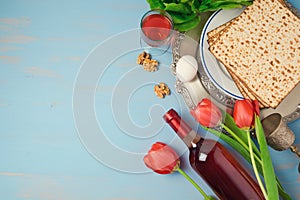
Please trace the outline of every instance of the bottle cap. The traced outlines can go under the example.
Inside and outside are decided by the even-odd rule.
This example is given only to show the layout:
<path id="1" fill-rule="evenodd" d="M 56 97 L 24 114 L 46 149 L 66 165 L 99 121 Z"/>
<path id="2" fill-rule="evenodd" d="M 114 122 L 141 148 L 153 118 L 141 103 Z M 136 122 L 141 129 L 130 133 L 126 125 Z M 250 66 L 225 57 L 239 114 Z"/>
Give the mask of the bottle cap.
<path id="1" fill-rule="evenodd" d="M 163 117 L 164 119 L 179 136 L 180 138 L 184 139 L 192 130 L 192 128 L 183 120 L 181 118 L 178 114 L 174 109 L 170 109 Z"/>

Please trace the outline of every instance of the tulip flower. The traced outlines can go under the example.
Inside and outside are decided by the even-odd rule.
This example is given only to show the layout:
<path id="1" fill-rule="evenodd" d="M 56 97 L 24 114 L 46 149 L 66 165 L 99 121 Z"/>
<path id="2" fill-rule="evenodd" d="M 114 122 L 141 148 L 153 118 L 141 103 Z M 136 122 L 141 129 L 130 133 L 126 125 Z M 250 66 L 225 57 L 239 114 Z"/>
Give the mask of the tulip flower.
<path id="1" fill-rule="evenodd" d="M 190 111 L 191 115 L 203 126 L 213 128 L 211 127 L 215 127 L 220 124 L 222 118 L 222 114 L 219 108 L 207 98 L 205 98 L 197 104 L 196 108 Z"/>
<path id="2" fill-rule="evenodd" d="M 265 140 L 262 126 L 259 117 L 260 112 L 258 102 L 257 100 L 252 101 L 247 99 L 243 100 L 236 100 L 233 113 L 233 117 L 228 113 L 224 112 L 224 123 L 221 122 L 221 113 L 217 106 L 207 99 L 203 99 L 191 113 L 198 122 L 207 130 L 219 137 L 244 157 L 252 166 L 260 188 L 266 199 L 278 199 L 278 190 L 283 200 L 291 200 L 290 196 L 285 192 L 280 183 L 276 177 Z M 255 127 L 255 133 L 258 139 L 259 148 L 257 148 L 255 144 L 251 139 L 250 128 L 252 128 Z M 215 128 L 219 124 L 231 137 Z M 264 177 L 266 188 L 262 182 L 260 175 Z"/>
<path id="3" fill-rule="evenodd" d="M 256 100 L 252 101 L 248 99 L 243 99 L 245 100 L 236 100 L 233 113 L 233 117 L 236 124 L 239 128 L 244 129 L 249 129 L 254 127 L 254 120 L 255 114 L 258 115 L 259 115 L 259 110 L 258 101 Z"/>
<path id="4" fill-rule="evenodd" d="M 174 172 L 175 171 L 177 171 L 185 177 L 188 181 L 192 183 L 195 188 L 202 194 L 205 199 L 206 200 L 213 200 L 213 198 L 207 195 L 193 179 L 186 174 L 180 167 L 180 159 L 177 153 L 169 146 L 168 145 L 161 142 L 155 142 L 157 143 L 153 144 L 147 155 L 144 156 L 144 162 L 147 167 L 151 169 L 155 172 L 159 174 L 170 174 Z"/>
<path id="5" fill-rule="evenodd" d="M 148 168 L 150 168 L 157 173 L 162 174 L 169 174 L 177 170 L 180 164 L 180 160 L 178 155 L 177 154 L 172 148 L 165 144 L 160 142 L 156 142 L 158 143 L 153 144 L 151 149 L 149 150 L 147 155 L 144 158 L 144 162 Z"/>
<path id="6" fill-rule="evenodd" d="M 250 156 L 252 166 L 259 185 L 261 189 L 262 192 L 266 198 L 267 199 L 268 195 L 263 184 L 258 171 L 253 148 L 254 148 L 254 144 L 253 146 L 252 143 L 250 133 L 250 129 L 254 128 L 256 115 L 259 116 L 259 110 L 258 101 L 256 100 L 252 101 L 248 99 L 243 99 L 245 100 L 237 100 L 234 107 L 233 116 L 235 122 L 238 127 L 244 130 L 245 130 L 247 136 L 247 140 Z M 262 164 L 262 167 L 264 167 L 264 164 Z M 258 156 L 260 153 L 259 151 Z"/>

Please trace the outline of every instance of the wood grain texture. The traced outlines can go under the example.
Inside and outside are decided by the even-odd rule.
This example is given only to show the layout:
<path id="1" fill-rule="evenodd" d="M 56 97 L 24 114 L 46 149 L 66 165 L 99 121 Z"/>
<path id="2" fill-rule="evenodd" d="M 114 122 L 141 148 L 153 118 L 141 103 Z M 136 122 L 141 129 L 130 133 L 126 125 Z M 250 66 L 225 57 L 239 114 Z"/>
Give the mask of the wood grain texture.
<path id="1" fill-rule="evenodd" d="M 199 193 L 182 177 L 176 173 L 164 177 L 153 173 L 144 173 L 138 174 L 122 172 L 112 168 L 102 163 L 89 153 L 79 137 L 74 118 L 72 99 L 74 82 L 84 60 L 96 46 L 111 37 L 139 27 L 139 19 L 149 8 L 146 1 L 121 1 L 117 2 L 100 0 L 82 1 L 74 0 L 59 1 L 14 0 L 1 2 L 0 11 L 0 162 L 0 199 L 18 200 L 23 199 L 43 200 L 47 199 L 82 200 L 142 200 L 165 199 L 201 199 Z M 106 82 L 95 90 L 95 103 L 96 113 L 111 111 L 110 93 L 115 87 L 116 79 L 134 68 L 131 61 L 135 64 L 137 52 L 133 51 L 126 61 L 114 63 Z M 146 152 L 152 142 L 157 140 L 169 142 L 174 140 L 174 135 L 168 128 L 162 127 L 162 133 L 146 139 L 135 138 L 126 134 L 116 135 L 119 129 L 109 123 L 107 136 L 123 145 L 121 147 L 139 154 Z M 290 152 L 271 152 L 276 164 L 276 169 L 282 182 L 289 193 L 296 199 L 299 194 L 299 181 L 294 171 L 298 162 Z M 162 103 L 167 108 L 184 102 L 179 96 L 174 95 L 162 102 L 155 97 L 150 97 L 146 99 L 137 92 L 132 95 L 140 103 L 131 103 L 137 113 L 133 116 L 135 120 L 149 119 L 149 110 L 143 111 L 143 107 L 149 99 L 154 100 L 157 104 Z M 188 155 L 184 152 L 182 165 L 183 169 L 199 183 L 207 193 L 213 194 L 210 188 L 192 171 L 187 162 Z M 169 72 L 167 76 L 158 73 L 154 77 L 170 82 L 171 87 L 175 77 Z M 104 53 L 108 55 L 120 47 L 115 46 Z M 300 129 L 298 123 L 292 126 L 298 135 Z M 171 57 L 165 63 L 165 69 L 169 69 Z M 89 85 L 84 85 L 81 89 L 86 91 L 91 89 Z M 179 148 L 181 143 L 175 141 L 174 147 Z M 103 141 L 96 141 L 99 147 L 103 146 Z M 143 94 L 153 94 L 152 90 Z M 129 83 L 122 86 L 125 88 L 129 87 Z M 149 107 L 155 105 L 150 101 Z M 145 140 L 150 141 L 144 146 Z M 183 116 L 188 117 L 188 111 Z M 91 120 L 87 118 L 86 123 Z"/>

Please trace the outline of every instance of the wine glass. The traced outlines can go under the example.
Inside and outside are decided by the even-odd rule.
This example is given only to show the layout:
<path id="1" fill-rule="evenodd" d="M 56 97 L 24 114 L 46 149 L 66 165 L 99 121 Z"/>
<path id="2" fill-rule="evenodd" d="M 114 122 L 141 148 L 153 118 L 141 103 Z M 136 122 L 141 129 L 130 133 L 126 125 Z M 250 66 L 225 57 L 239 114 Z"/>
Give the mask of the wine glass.
<path id="1" fill-rule="evenodd" d="M 170 47 L 174 32 L 174 28 L 173 21 L 171 17 L 166 11 L 157 9 L 154 9 L 149 11 L 145 13 L 141 19 L 140 24 L 141 32 L 141 38 L 140 40 L 141 46 L 146 52 L 151 54 L 154 55 L 160 55 L 165 53 Z"/>

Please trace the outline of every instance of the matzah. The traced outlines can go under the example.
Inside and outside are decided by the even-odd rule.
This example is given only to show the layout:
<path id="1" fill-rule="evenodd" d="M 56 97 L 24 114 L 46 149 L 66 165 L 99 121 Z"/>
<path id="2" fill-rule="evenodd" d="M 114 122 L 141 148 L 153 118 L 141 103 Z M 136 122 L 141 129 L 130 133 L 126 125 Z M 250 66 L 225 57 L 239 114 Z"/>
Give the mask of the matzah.
<path id="1" fill-rule="evenodd" d="M 275 109 L 279 104 L 298 83 L 300 80 L 300 20 L 291 11 L 276 0 L 254 0 L 253 5 L 249 6 L 243 11 L 241 15 L 234 19 L 226 29 L 219 35 L 217 40 L 213 42 L 209 49 L 224 66 L 236 76 L 239 80 L 255 97 L 259 97 L 263 101 Z"/>
<path id="2" fill-rule="evenodd" d="M 217 27 L 212 30 L 211 30 L 208 32 L 207 33 L 208 41 L 212 40 L 216 40 L 221 33 L 226 29 L 223 28 L 228 28 L 228 27 L 235 18 Z M 278 0 L 282 5 L 286 6 L 285 2 L 283 1 L 285 0 Z"/>
<path id="3" fill-rule="evenodd" d="M 212 45 L 214 41 L 216 41 L 217 40 L 219 35 L 224 31 L 227 26 L 228 28 L 228 24 L 229 26 L 231 22 L 230 20 L 229 22 L 227 22 L 224 24 L 212 30 L 207 33 L 208 40 L 207 41 L 209 45 Z"/>

